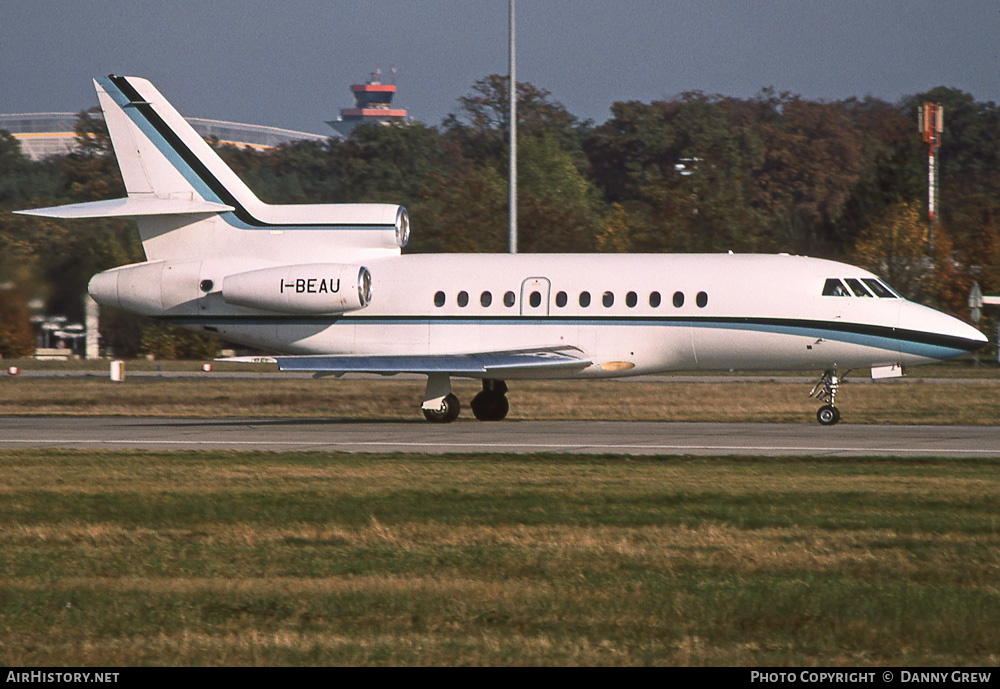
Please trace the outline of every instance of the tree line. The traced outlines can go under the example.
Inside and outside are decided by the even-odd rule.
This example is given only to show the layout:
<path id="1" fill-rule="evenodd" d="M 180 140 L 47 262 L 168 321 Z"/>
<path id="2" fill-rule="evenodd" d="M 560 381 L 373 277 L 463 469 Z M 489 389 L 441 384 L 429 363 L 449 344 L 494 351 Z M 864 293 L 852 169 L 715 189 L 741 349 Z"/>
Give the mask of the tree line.
<path id="1" fill-rule="evenodd" d="M 989 293 L 1000 293 L 1000 109 L 959 90 L 941 87 L 891 103 L 873 98 L 818 102 L 767 88 L 747 100 L 689 91 L 668 100 L 616 102 L 601 125 L 575 117 L 545 89 L 518 82 L 518 197 L 519 251 L 528 252 L 786 252 L 850 261 L 879 273 L 905 295 L 967 317 L 966 295 L 975 280 Z M 400 203 L 409 209 L 414 231 L 407 252 L 504 252 L 507 239 L 507 77 L 491 75 L 475 83 L 442 124 L 363 125 L 347 138 L 297 142 L 266 151 L 217 145 L 219 153 L 263 200 L 272 203 L 374 202 Z M 95 272 L 144 258 L 130 220 L 59 221 L 10 215 L 12 209 L 119 197 L 125 193 L 103 121 L 87 111 L 77 116 L 77 151 L 36 163 L 24 157 L 12 136 L 0 131 L 0 304 L 0 353 L 9 357 L 25 299 L 42 298 L 48 312 L 79 316 L 87 279 Z M 205 356 L 217 343 L 116 314 L 105 314 L 101 331 L 121 356 L 145 352 L 178 356 Z M 940 213 L 931 244 L 926 216 L 927 150 L 917 129 L 917 107 L 928 100 L 945 106 L 945 129 L 939 155 Z"/>

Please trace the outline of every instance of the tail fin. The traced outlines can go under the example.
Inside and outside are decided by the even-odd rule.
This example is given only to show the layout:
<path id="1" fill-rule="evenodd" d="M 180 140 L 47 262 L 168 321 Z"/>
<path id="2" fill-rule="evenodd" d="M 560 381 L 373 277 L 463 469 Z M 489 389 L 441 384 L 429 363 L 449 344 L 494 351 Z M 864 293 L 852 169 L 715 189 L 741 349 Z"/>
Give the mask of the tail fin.
<path id="1" fill-rule="evenodd" d="M 258 210 L 263 205 L 255 195 L 149 81 L 144 79 L 111 75 L 94 81 L 96 89 L 129 196 L 151 194 L 159 198 L 175 198 L 196 199 L 231 206 L 235 209 Z"/>
<path id="2" fill-rule="evenodd" d="M 304 249 L 303 257 L 313 262 L 326 249 L 341 252 L 352 249 L 398 252 L 408 239 L 409 222 L 403 207 L 387 204 L 326 204 L 270 205 L 262 202 L 148 80 L 112 75 L 94 81 L 129 198 L 18 212 L 31 215 L 66 218 L 128 216 L 136 218 L 147 259 L 202 258 L 223 246 L 228 255 L 271 260 L 295 260 Z M 285 230 L 339 230 L 318 240 L 314 232 L 307 243 L 304 237 L 279 239 Z M 254 230 L 269 230 L 267 240 Z"/>

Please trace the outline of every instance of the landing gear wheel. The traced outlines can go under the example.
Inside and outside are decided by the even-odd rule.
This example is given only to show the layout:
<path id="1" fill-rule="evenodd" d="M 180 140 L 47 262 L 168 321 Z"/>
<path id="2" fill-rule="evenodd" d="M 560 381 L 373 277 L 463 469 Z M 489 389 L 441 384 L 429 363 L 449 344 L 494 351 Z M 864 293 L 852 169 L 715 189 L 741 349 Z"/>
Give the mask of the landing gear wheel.
<path id="1" fill-rule="evenodd" d="M 829 426 L 837 424 L 841 417 L 839 409 L 831 405 L 826 405 L 817 410 L 817 419 L 820 424 Z"/>
<path id="2" fill-rule="evenodd" d="M 837 374 L 836 369 L 830 369 L 825 371 L 823 375 L 813 388 L 810 396 L 827 403 L 817 411 L 817 419 L 821 425 L 830 426 L 837 424 L 842 416 L 836 406 L 836 396 L 842 380 Z"/>
<path id="3" fill-rule="evenodd" d="M 459 417 L 461 406 L 459 399 L 453 394 L 449 394 L 443 398 L 440 409 L 423 409 L 423 414 L 428 421 L 435 423 L 449 423 L 454 421 Z"/>
<path id="4" fill-rule="evenodd" d="M 509 410 L 509 403 L 505 395 L 501 392 L 484 390 L 476 395 L 470 404 L 473 413 L 478 420 L 485 421 L 498 421 L 505 418 Z"/>

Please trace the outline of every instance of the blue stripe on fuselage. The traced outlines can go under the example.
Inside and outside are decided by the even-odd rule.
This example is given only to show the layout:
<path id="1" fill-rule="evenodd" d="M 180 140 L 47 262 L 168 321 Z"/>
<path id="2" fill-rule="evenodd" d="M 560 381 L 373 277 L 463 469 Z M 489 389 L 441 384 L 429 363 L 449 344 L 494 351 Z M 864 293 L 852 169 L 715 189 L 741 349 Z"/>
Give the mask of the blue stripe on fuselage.
<path id="1" fill-rule="evenodd" d="M 729 321 L 708 317 L 702 319 L 646 317 L 614 317 L 584 318 L 572 316 L 522 316 L 476 317 L 454 316 L 363 316 L 347 314 L 336 316 L 188 316 L 166 317 L 162 319 L 181 324 L 251 325 L 270 324 L 301 325 L 333 325 L 338 322 L 357 325 L 436 325 L 447 324 L 483 326 L 490 325 L 510 326 L 541 325 L 600 326 L 693 327 L 705 329 L 738 330 L 821 339 L 880 349 L 890 352 L 936 359 L 950 358 L 978 349 L 981 343 L 962 338 L 901 330 L 889 327 L 839 323 L 831 324 L 821 321 L 806 323 L 781 323 L 781 319 L 773 319 L 780 322 L 755 322 L 751 319 L 735 319 Z"/>

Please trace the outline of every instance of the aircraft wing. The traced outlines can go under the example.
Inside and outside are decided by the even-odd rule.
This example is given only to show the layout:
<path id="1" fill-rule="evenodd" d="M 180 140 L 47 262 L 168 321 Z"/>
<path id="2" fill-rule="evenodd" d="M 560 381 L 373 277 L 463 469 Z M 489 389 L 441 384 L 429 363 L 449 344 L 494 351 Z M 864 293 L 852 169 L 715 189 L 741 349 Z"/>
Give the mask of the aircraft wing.
<path id="1" fill-rule="evenodd" d="M 424 374 L 443 373 L 462 376 L 502 378 L 513 373 L 528 372 L 583 370 L 592 363 L 578 348 L 566 346 L 505 351 L 434 355 L 300 355 L 226 358 L 219 361 L 251 363 L 277 363 L 281 371 L 309 371 L 324 375 L 339 375 L 347 373 L 374 373 L 379 374 L 414 373 Z"/>

